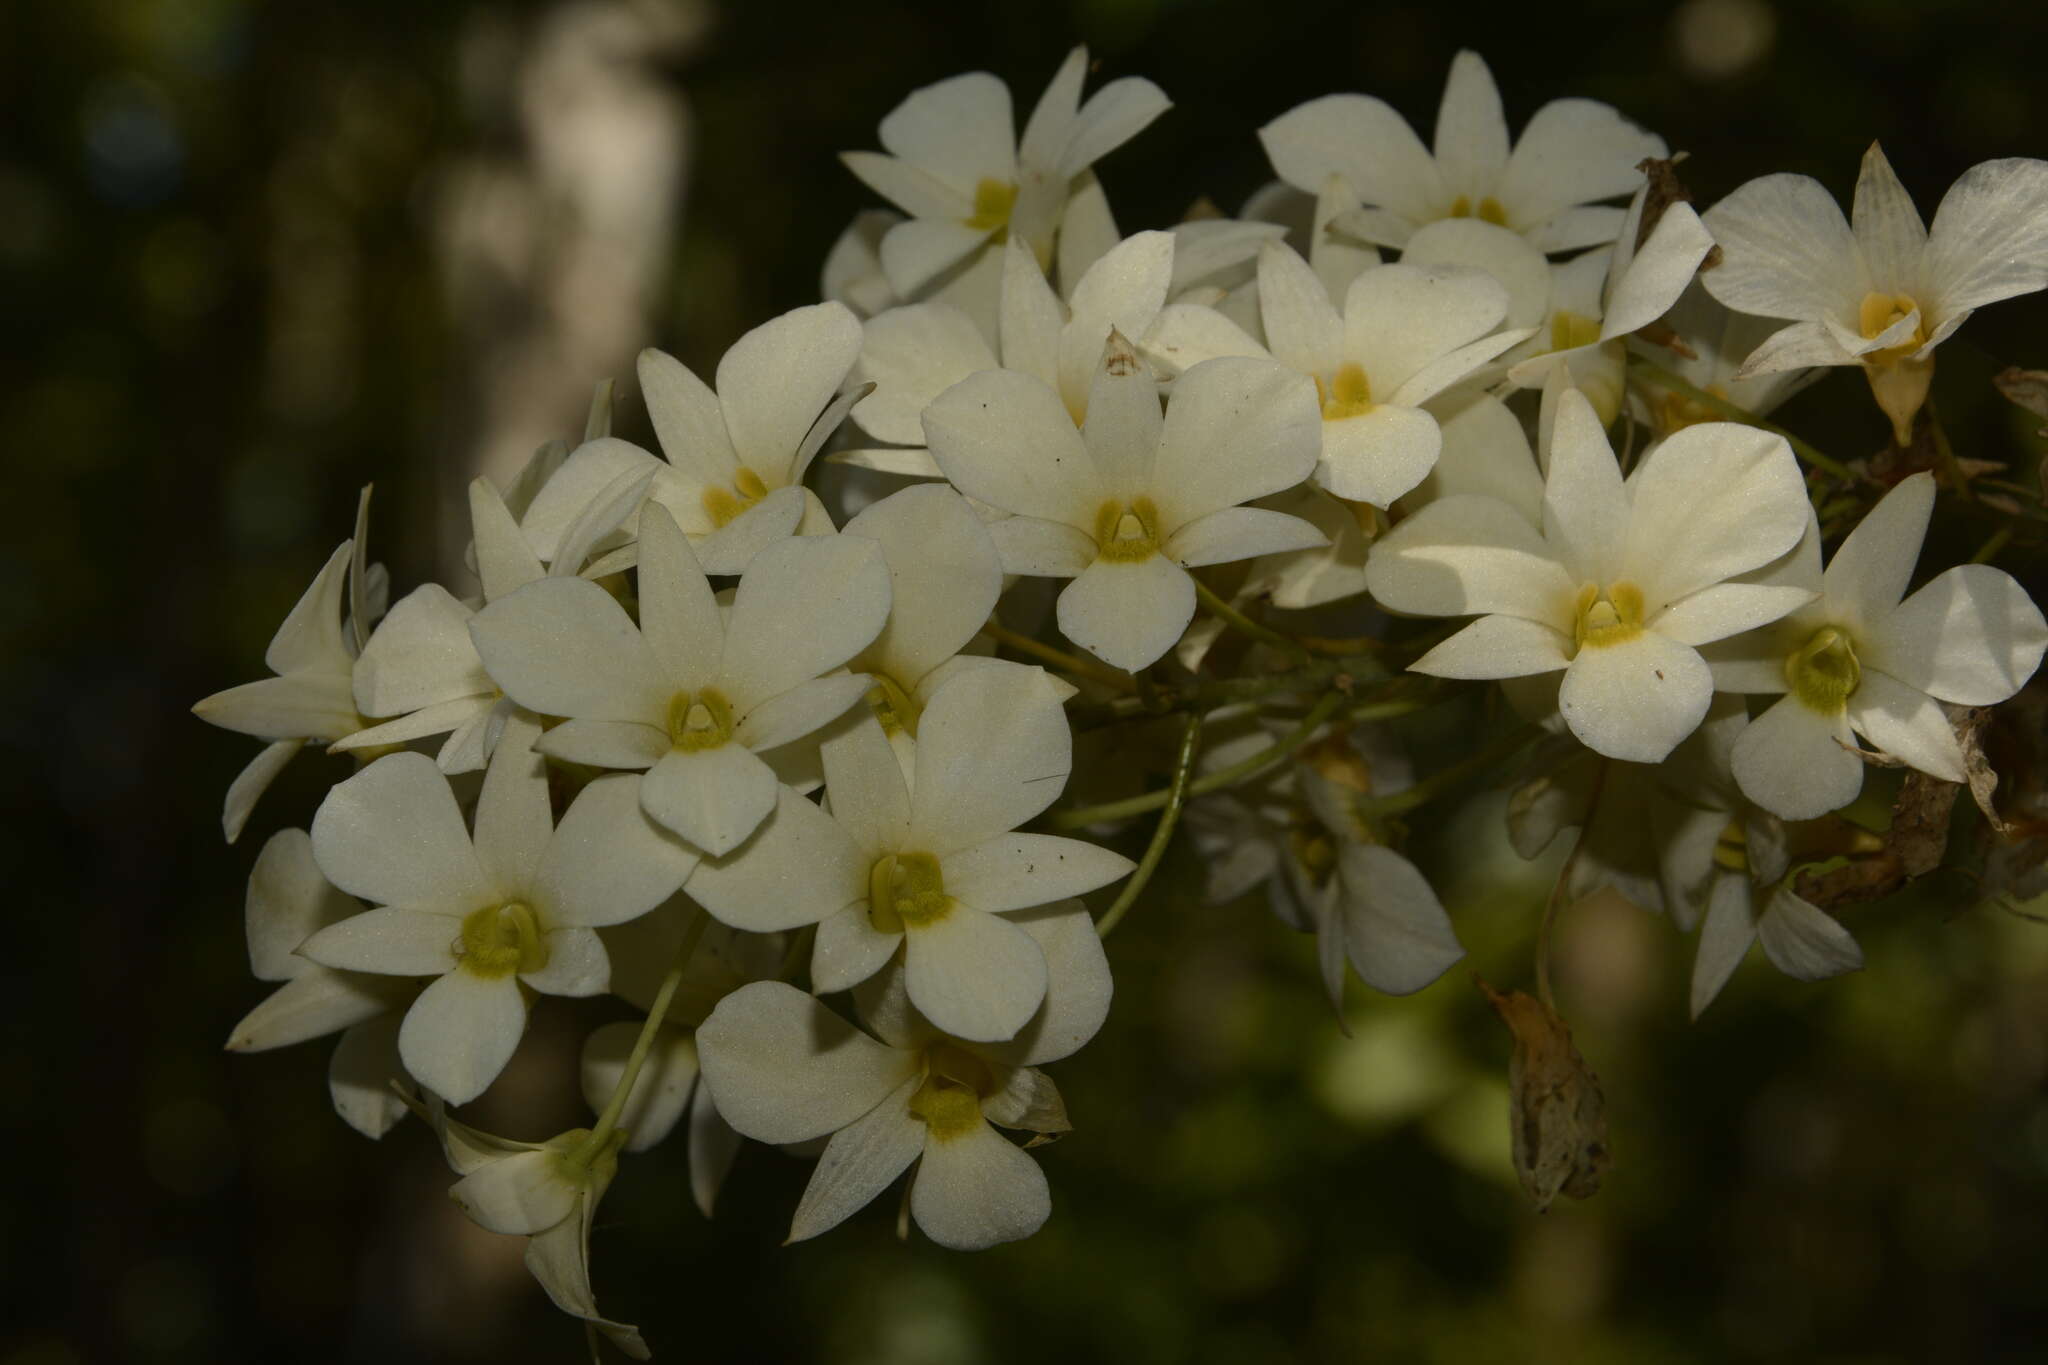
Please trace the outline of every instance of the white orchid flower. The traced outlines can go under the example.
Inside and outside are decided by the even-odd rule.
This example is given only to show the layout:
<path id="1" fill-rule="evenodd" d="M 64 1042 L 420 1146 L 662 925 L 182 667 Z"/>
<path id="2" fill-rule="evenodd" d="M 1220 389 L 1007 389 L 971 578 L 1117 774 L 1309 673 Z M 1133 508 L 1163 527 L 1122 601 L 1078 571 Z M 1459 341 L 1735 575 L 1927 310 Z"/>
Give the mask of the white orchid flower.
<path id="1" fill-rule="evenodd" d="M 222 811 L 225 841 L 235 843 L 260 797 L 294 755 L 310 743 L 340 741 L 372 724 L 356 707 L 352 684 L 357 658 L 385 604 L 387 581 L 381 567 L 368 566 L 365 555 L 368 489 L 359 502 L 355 536 L 338 546 L 278 629 L 265 652 L 265 663 L 276 676 L 230 688 L 206 697 L 192 707 L 193 713 L 209 723 L 270 742 L 231 783 Z"/>
<path id="2" fill-rule="evenodd" d="M 450 1197 L 467 1217 L 490 1232 L 527 1237 L 524 1264 L 559 1309 L 586 1322 L 632 1360 L 650 1359 L 649 1350 L 636 1327 L 602 1317 L 596 1309 L 590 1275 L 589 1237 L 596 1210 L 617 1170 L 618 1134 L 584 1163 L 570 1159 L 583 1149 L 590 1130 L 572 1130 L 539 1144 L 501 1138 L 447 1117 L 444 1106 L 435 1101 L 417 1108 L 435 1130 L 449 1164 L 463 1178 L 448 1190 Z"/>
<path id="3" fill-rule="evenodd" d="M 1947 191 L 1928 229 L 1877 143 L 1864 155 L 1853 204 L 1853 227 L 1824 187 L 1807 176 L 1779 173 L 1748 182 L 1708 210 L 1704 221 L 1723 250 L 1722 262 L 1701 277 L 1713 297 L 1740 312 L 1790 320 L 1751 353 L 1737 375 L 1746 378 L 1802 367 L 1861 364 L 1901 446 L 1906 443 L 1931 381 L 1934 349 L 1982 305 L 2048 288 L 2048 162 L 2024 158 L 1988 161 L 1970 169 Z"/>
<path id="4" fill-rule="evenodd" d="M 610 963 L 595 928 L 644 914 L 679 889 L 698 855 L 641 815 L 631 778 L 601 777 L 582 790 L 557 826 L 552 819 L 545 764 L 531 746 L 536 726 L 514 719 L 487 769 L 471 834 L 445 776 L 423 754 L 401 753 L 381 758 L 331 791 L 314 818 L 311 844 L 320 869 L 332 884 L 379 907 L 328 926 L 307 939 L 299 951 L 323 967 L 434 979 L 407 1012 L 397 1040 L 407 1071 L 451 1103 L 466 1103 L 484 1091 L 510 1058 L 524 1032 L 528 1003 L 522 985 L 547 994 L 587 996 L 606 990 Z"/>
<path id="5" fill-rule="evenodd" d="M 642 391 L 666 461 L 614 436 L 599 437 L 580 446 L 537 494 L 520 528 L 543 560 L 561 560 L 563 544 L 608 492 L 637 476 L 650 476 L 645 497 L 664 506 L 692 542 L 698 560 L 714 575 L 739 574 L 763 546 L 791 535 L 830 533 L 829 515 L 801 483 L 814 457 L 861 395 L 843 386 L 861 348 L 861 324 L 845 306 L 829 302 L 792 310 L 747 332 L 720 358 L 715 391 L 674 358 L 653 349 L 641 352 L 638 368 Z M 631 566 L 634 554 L 611 539 L 596 548 L 610 551 L 587 571 L 593 576 Z"/>
<path id="6" fill-rule="evenodd" d="M 799 739 L 831 721 L 860 699 L 872 684 L 860 674 L 830 673 L 875 639 L 889 614 L 889 576 L 878 544 L 855 536 L 801 537 L 777 541 L 756 555 L 741 578 L 727 621 L 687 540 L 664 505 L 650 500 L 639 520 L 639 623 L 602 587 L 581 578 L 552 577 L 529 584 L 478 613 L 470 627 L 489 674 L 512 699 L 536 713 L 569 718 L 544 735 L 539 748 L 555 758 L 602 767 L 648 770 L 636 785 L 647 814 L 711 855 L 727 854 L 776 808 L 780 783 L 757 753 Z"/>
<path id="7" fill-rule="evenodd" d="M 874 1036 L 857 1030 L 801 991 L 775 981 L 752 984 L 725 998 L 698 1034 L 705 1077 L 722 1111 L 738 1131 L 763 1142 L 790 1144 L 831 1136 L 791 1223 L 789 1241 L 813 1238 L 861 1209 L 915 1162 L 909 1197 L 909 1215 L 933 1241 L 956 1250 L 980 1249 L 1029 1236 L 1050 1216 L 1049 1188 L 1035 1161 L 991 1125 L 1057 1134 L 1070 1127 L 1056 1087 L 1037 1067 L 1070 1055 L 1095 1034 L 1107 1012 L 1112 988 L 1107 965 L 1085 909 L 1070 901 L 1038 912 L 1023 923 L 1054 969 L 1045 1000 L 1028 1029 L 1006 1045 L 976 1044 L 947 1036 L 922 1017 L 906 998 L 901 972 L 877 978 L 856 996 Z"/>
<path id="8" fill-rule="evenodd" d="M 1058 625 L 1067 638 L 1118 668 L 1141 669 L 1170 651 L 1194 615 L 1195 591 L 1188 569 L 1325 543 L 1322 534 L 1298 518 L 1241 504 L 1298 484 L 1315 466 L 1321 424 L 1311 381 L 1270 360 L 1222 357 L 1194 367 L 1179 380 L 1163 419 L 1152 375 L 1122 335 L 1113 332 L 1094 376 L 1086 419 L 1079 432 L 1056 390 L 1040 380 L 1008 369 L 982 372 L 950 388 L 927 408 L 923 421 L 931 452 L 950 480 L 967 495 L 1013 514 L 990 527 L 1008 572 L 1074 578 L 1057 599 Z"/>
<path id="9" fill-rule="evenodd" d="M 889 229 L 879 242 L 880 267 L 897 298 L 907 301 L 944 274 L 988 277 L 999 270 L 1003 243 L 1019 240 L 1049 269 L 1073 199 L 1094 194 L 1090 166 L 1134 136 L 1171 105 L 1151 81 L 1133 77 L 1111 81 L 1083 104 L 1079 98 L 1089 62 L 1085 48 L 1076 47 L 1055 75 L 1017 139 L 1008 87 L 988 72 L 967 73 L 914 91 L 881 122 L 879 137 L 888 154 L 852 151 L 841 156 L 850 171 L 911 217 Z"/>
<path id="10" fill-rule="evenodd" d="M 1816 818 L 1850 803 L 1861 789 L 1864 762 L 1853 748 L 1852 731 L 1912 767 L 1948 781 L 1966 781 L 1963 756 L 1941 702 L 1989 706 L 2013 696 L 2032 675 L 2048 646 L 2048 623 L 2021 585 L 2005 572 L 1982 564 L 1955 565 L 1906 597 L 1936 496 L 1933 475 L 1923 472 L 1908 477 L 1884 497 L 1842 543 L 1822 573 L 1812 538 L 1785 579 L 1819 591 L 1817 598 L 1773 625 L 1706 651 L 1719 690 L 1784 696 L 1749 725 L 1733 750 L 1733 771 L 1746 796 L 1784 819 Z"/>
<path id="11" fill-rule="evenodd" d="M 339 1117 L 367 1137 L 380 1138 L 405 1111 L 391 1087 L 405 1075 L 396 1045 L 403 1008 L 416 992 L 411 984 L 376 975 L 326 968 L 296 952 L 317 931 L 359 913 L 364 907 L 326 881 L 314 860 L 310 837 L 303 829 L 278 830 L 264 845 L 251 872 L 245 906 L 246 931 L 252 972 L 259 980 L 283 983 L 236 1024 L 226 1045 L 228 1051 L 265 1051 L 340 1032 L 328 1073 L 330 1097 Z"/>
<path id="12" fill-rule="evenodd" d="M 1179 304 L 1165 311 L 1148 342 L 1147 351 L 1178 370 L 1219 355 L 1270 357 L 1314 381 L 1323 419 L 1314 482 L 1335 496 L 1384 508 L 1425 478 L 1442 449 L 1437 419 L 1421 406 L 1524 338 L 1527 331 L 1498 332 L 1509 302 L 1503 286 L 1482 271 L 1453 267 L 1425 268 L 1403 263 L 1367 268 L 1352 278 L 1341 315 L 1308 263 L 1283 243 L 1263 247 L 1258 266 L 1259 313 L 1266 341 L 1263 346 L 1219 314 Z"/>
<path id="13" fill-rule="evenodd" d="M 1434 154 L 1425 148 L 1404 119 L 1382 100 L 1355 94 L 1329 95 L 1298 107 L 1260 129 L 1260 137 L 1279 177 L 1305 192 L 1318 194 L 1331 174 L 1340 175 L 1370 208 L 1337 220 L 1342 229 L 1372 243 L 1400 247 L 1424 224 L 1447 218 L 1473 218 L 1508 228 L 1548 253 L 1611 242 L 1621 230 L 1623 210 L 1596 204 L 1628 193 L 1638 182 L 1640 161 L 1667 155 L 1663 140 L 1630 124 L 1608 105 L 1584 99 L 1557 99 L 1537 111 L 1512 149 L 1494 78 L 1478 54 L 1461 50 L 1452 63 L 1436 124 Z"/>
<path id="14" fill-rule="evenodd" d="M 449 775 L 482 769 L 488 763 L 513 708 L 478 657 L 468 626 L 476 609 L 437 584 L 424 584 L 393 607 L 371 635 L 354 670 L 352 685 L 357 708 L 367 715 L 397 717 L 352 734 L 329 747 L 334 752 L 354 752 L 401 744 L 446 732 L 436 763 Z M 627 471 L 590 503 L 560 541 L 554 565 L 545 567 L 518 527 L 502 495 L 482 476 L 469 489 L 476 565 L 486 605 L 543 576 L 577 573 L 591 547 L 639 506 L 653 472 Z"/>
<path id="15" fill-rule="evenodd" d="M 1426 506 L 1376 543 L 1367 566 L 1373 596 L 1392 610 L 1439 616 L 1478 614 L 1480 618 L 1418 660 L 1415 671 L 1454 678 L 1510 678 L 1564 670 L 1558 705 L 1572 733 L 1602 755 L 1640 762 L 1659 762 L 1701 722 L 1714 686 L 1697 646 L 1773 621 L 1811 598 L 1810 589 L 1740 579 L 1792 550 L 1810 514 L 1797 464 L 1783 438 L 1727 422 L 1691 427 L 1664 442 L 1626 484 L 1590 401 L 1573 389 L 1558 397 L 1540 531 L 1504 502 L 1481 496 L 1452 496 Z"/>
<path id="16" fill-rule="evenodd" d="M 1039 1007 L 1048 981 L 1043 956 L 1013 915 L 1108 884 L 1132 870 L 1129 859 L 1081 840 L 1014 832 L 1058 798 L 1071 763 L 1071 737 L 1059 703 L 1031 668 L 964 672 L 937 690 L 923 713 L 909 782 L 879 723 L 864 717 L 822 745 L 830 814 L 799 798 L 787 799 L 751 844 L 729 857 L 706 860 L 691 877 L 689 894 L 735 928 L 761 932 L 818 924 L 811 962 L 812 985 L 823 992 L 846 989 L 874 975 L 902 949 L 910 997 L 927 1016 L 954 1036 L 984 1041 L 1012 1038 Z"/>
<path id="17" fill-rule="evenodd" d="M 892 443 L 890 447 L 842 451 L 835 458 L 843 462 L 896 474 L 938 478 L 941 472 L 926 448 L 921 414 L 941 392 L 976 373 L 1003 368 L 1034 376 L 1058 392 L 1076 426 L 1085 418 L 1092 377 L 1111 330 L 1138 337 L 1151 327 L 1167 297 L 1175 256 L 1174 234 L 1145 231 L 1118 244 L 1082 276 L 1066 299 L 1055 293 L 1028 249 L 1013 240 L 1004 256 L 998 341 L 991 347 L 966 314 L 944 303 L 917 304 L 887 312 L 867 322 L 857 376 L 875 387 L 853 410 L 854 421 L 876 439 Z"/>

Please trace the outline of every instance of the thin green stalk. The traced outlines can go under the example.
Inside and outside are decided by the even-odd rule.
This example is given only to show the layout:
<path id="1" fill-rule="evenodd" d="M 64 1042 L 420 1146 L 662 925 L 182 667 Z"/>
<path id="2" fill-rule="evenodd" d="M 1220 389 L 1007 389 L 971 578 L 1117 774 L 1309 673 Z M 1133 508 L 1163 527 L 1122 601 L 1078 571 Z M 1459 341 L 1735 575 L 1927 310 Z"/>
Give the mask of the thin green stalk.
<path id="1" fill-rule="evenodd" d="M 1234 702 L 1254 701 L 1283 693 L 1320 691 L 1341 675 L 1349 676 L 1353 682 L 1381 682 L 1388 677 L 1380 662 L 1369 658 L 1315 659 L 1294 670 L 1234 678 L 1211 678 L 1157 689 L 1163 711 L 1208 710 Z M 1100 702 L 1076 701 L 1069 706 L 1069 716 L 1080 729 L 1127 719 L 1157 715 L 1139 696 L 1127 696 Z"/>
<path id="2" fill-rule="evenodd" d="M 1930 435 L 1935 447 L 1938 462 L 1948 477 L 1950 485 L 1959 497 L 1968 502 L 1975 502 L 1976 494 L 1970 478 L 1963 468 L 1930 397 L 1924 407 Z"/>
<path id="3" fill-rule="evenodd" d="M 1494 767 L 1533 741 L 1542 732 L 1540 727 L 1532 723 L 1517 728 L 1474 755 L 1439 771 L 1403 790 L 1386 796 L 1363 798 L 1357 805 L 1359 815 L 1369 818 L 1392 816 L 1420 807 L 1482 772 Z"/>
<path id="4" fill-rule="evenodd" d="M 1196 593 L 1201 607 L 1230 627 L 1248 636 L 1296 655 L 1305 657 L 1308 652 L 1301 642 L 1288 635 L 1256 621 L 1245 615 L 1199 580 L 1194 579 Z"/>
<path id="5" fill-rule="evenodd" d="M 1150 843 L 1136 868 L 1113 903 L 1097 923 L 1098 936 L 1105 938 L 1120 922 L 1154 875 L 1175 830 L 1191 780 L 1203 730 L 1203 716 L 1198 712 L 1188 717 L 1177 754 L 1167 801 Z"/>
<path id="6" fill-rule="evenodd" d="M 615 1086 L 597 1123 L 588 1136 L 566 1159 L 568 1165 L 586 1167 L 604 1148 L 614 1132 L 661 1024 L 669 1010 L 690 960 L 709 923 L 709 916 L 699 910 L 686 932 L 673 965 L 661 984 L 619 1081 Z"/>
<path id="7" fill-rule="evenodd" d="M 1698 388 L 1674 372 L 1638 356 L 1630 356 L 1629 364 L 1639 375 L 1726 419 L 1772 432 L 1784 438 L 1799 457 L 1810 465 L 1846 482 L 1856 482 L 1856 476 L 1845 465 L 1822 452 L 1789 430 L 1758 416 L 1735 404 Z"/>
<path id="8" fill-rule="evenodd" d="M 1324 695 L 1295 730 L 1248 759 L 1187 783 L 1186 796 L 1204 795 L 1250 779 L 1281 761 L 1311 741 L 1318 730 L 1348 700 L 1344 693 L 1333 691 Z M 1142 814 L 1165 807 L 1173 798 L 1170 787 L 1099 805 L 1054 812 L 1049 821 L 1055 828 L 1071 829 Z"/>
<path id="9" fill-rule="evenodd" d="M 584 440 L 587 442 L 610 436 L 612 427 L 615 381 L 609 378 L 598 381 L 595 386 L 586 421 Z"/>
<path id="10" fill-rule="evenodd" d="M 1549 966 L 1553 927 L 1575 866 L 1594 826 L 1608 770 L 1608 762 L 1602 758 L 1595 773 L 1586 811 L 1571 849 L 1559 870 L 1539 925 L 1535 954 L 1535 973 L 1539 999 L 1545 1007 L 1555 1013 L 1555 1008 Z"/>
<path id="11" fill-rule="evenodd" d="M 2012 538 L 2014 533 L 2013 526 L 2009 523 L 2000 527 L 1984 542 L 1973 556 L 1970 562 L 1974 564 L 1989 564 Z"/>
<path id="12" fill-rule="evenodd" d="M 1052 666 L 1087 677 L 1123 692 L 1130 692 L 1136 687 L 1129 675 L 1093 660 L 1049 646 L 1004 626 L 992 616 L 984 625 L 983 631 L 999 643 Z"/>

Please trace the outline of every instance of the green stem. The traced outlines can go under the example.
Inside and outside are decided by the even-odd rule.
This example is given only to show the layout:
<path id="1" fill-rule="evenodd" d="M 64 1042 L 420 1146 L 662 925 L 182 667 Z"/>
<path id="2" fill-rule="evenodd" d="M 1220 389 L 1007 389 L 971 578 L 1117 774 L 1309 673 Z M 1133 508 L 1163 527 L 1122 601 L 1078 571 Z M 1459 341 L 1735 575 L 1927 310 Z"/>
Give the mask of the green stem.
<path id="1" fill-rule="evenodd" d="M 1822 452 L 1787 429 L 1758 416 L 1735 404 L 1698 388 L 1674 372 L 1638 356 L 1630 356 L 1629 365 L 1642 377 L 1724 418 L 1776 434 L 1784 438 L 1795 452 L 1810 465 L 1846 482 L 1856 482 L 1856 476 L 1845 465 Z"/>
<path id="2" fill-rule="evenodd" d="M 1924 406 L 1930 434 L 1936 450 L 1937 460 L 1946 474 L 1953 490 L 1966 502 L 1976 501 L 1976 493 L 1957 456 L 1930 398 Z"/>
<path id="3" fill-rule="evenodd" d="M 1285 634 L 1248 617 L 1196 578 L 1194 582 L 1199 603 L 1204 609 L 1230 627 L 1246 635 L 1295 655 L 1305 657 L 1308 651 L 1300 642 Z"/>
<path id="4" fill-rule="evenodd" d="M 1362 817 L 1375 818 L 1400 814 L 1425 804 L 1480 773 L 1494 767 L 1527 745 L 1541 734 L 1541 726 L 1531 723 L 1518 727 L 1475 755 L 1439 771 L 1403 790 L 1383 797 L 1369 797 L 1358 801 L 1357 810 Z"/>
<path id="5" fill-rule="evenodd" d="M 1984 542 L 1973 556 L 1970 562 L 1974 564 L 1989 564 L 2012 538 L 2014 533 L 2013 526 L 2009 523 L 2000 527 Z"/>
<path id="6" fill-rule="evenodd" d="M 585 443 L 611 435 L 615 385 L 615 380 L 607 378 L 596 383 L 588 413 L 584 437 Z"/>
<path id="7" fill-rule="evenodd" d="M 1123 692 L 1131 692 L 1135 685 L 1128 675 L 1090 659 L 1057 649 L 1003 626 L 992 616 L 983 627 L 983 633 L 1016 651 L 1063 670 L 1087 677 Z"/>
<path id="8" fill-rule="evenodd" d="M 1597 814 L 1608 770 L 1607 760 L 1601 759 L 1595 773 L 1586 811 L 1571 849 L 1559 870 L 1539 926 L 1535 954 L 1535 973 L 1539 999 L 1546 1008 L 1556 1013 L 1549 969 L 1551 937 L 1555 920 L 1577 861 L 1587 842 Z"/>
<path id="9" fill-rule="evenodd" d="M 1151 841 L 1134 872 L 1097 925 L 1098 936 L 1105 938 L 1117 926 L 1154 875 L 1175 830 L 1192 777 L 1203 728 L 1203 716 L 1194 712 L 1188 717 L 1176 757 L 1172 783 L 1168 790 L 1168 799 Z"/>
<path id="10" fill-rule="evenodd" d="M 1344 693 L 1332 691 L 1323 696 L 1295 730 L 1248 759 L 1187 783 L 1185 796 L 1199 796 L 1228 787 L 1260 774 L 1310 742 L 1318 730 L 1347 700 Z M 1112 802 L 1054 812 L 1049 819 L 1055 829 L 1072 829 L 1112 820 L 1126 818 L 1164 808 L 1174 799 L 1172 788 L 1149 792 Z"/>
<path id="11" fill-rule="evenodd" d="M 1278 694 L 1324 690 L 1339 676 L 1349 676 L 1354 683 L 1387 681 L 1388 675 L 1379 661 L 1371 658 L 1315 659 L 1292 671 L 1243 677 L 1203 679 L 1177 686 L 1158 687 L 1159 704 L 1165 711 L 1208 710 L 1235 702 L 1256 701 Z M 1086 729 L 1122 720 L 1159 714 L 1137 696 L 1094 702 L 1075 701 L 1069 705 L 1069 716 L 1078 728 Z"/>
<path id="12" fill-rule="evenodd" d="M 565 1160 L 572 1166 L 587 1167 L 605 1147 L 614 1132 L 663 1020 L 670 1008 L 690 960 L 709 923 L 709 916 L 700 910 L 693 919 L 680 946 L 674 963 L 661 984 L 619 1081 L 615 1086 L 597 1123 L 589 1135 Z"/>

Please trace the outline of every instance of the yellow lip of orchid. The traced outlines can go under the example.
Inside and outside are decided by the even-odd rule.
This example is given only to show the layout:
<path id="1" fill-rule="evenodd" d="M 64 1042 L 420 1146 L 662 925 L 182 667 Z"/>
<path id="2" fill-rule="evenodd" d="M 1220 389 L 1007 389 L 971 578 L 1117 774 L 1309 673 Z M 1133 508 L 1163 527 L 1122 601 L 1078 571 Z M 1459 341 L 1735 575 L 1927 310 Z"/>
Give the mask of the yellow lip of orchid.
<path id="1" fill-rule="evenodd" d="M 1098 509 L 1095 521 L 1095 537 L 1099 558 L 1115 563 L 1133 563 L 1148 559 L 1158 552 L 1161 538 L 1157 508 L 1150 498 L 1140 496 L 1126 503 L 1112 499 L 1103 503 Z"/>

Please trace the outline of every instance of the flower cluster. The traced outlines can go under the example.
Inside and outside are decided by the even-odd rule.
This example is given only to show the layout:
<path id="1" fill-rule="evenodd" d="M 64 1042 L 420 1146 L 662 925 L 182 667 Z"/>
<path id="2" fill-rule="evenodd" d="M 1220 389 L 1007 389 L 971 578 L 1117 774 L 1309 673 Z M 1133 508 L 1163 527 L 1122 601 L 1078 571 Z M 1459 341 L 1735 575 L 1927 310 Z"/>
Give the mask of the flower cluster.
<path id="1" fill-rule="evenodd" d="M 1558 1034 L 1546 953 L 1559 906 L 1604 886 L 1698 934 L 1692 1009 L 1719 993 L 1753 942 L 1790 975 L 1824 977 L 1860 964 L 1827 873 L 1888 852 L 1862 797 L 1868 763 L 1912 770 L 1899 801 L 1968 785 L 1998 829 L 1980 712 L 2016 694 L 2048 650 L 2048 624 L 2019 582 L 1983 561 L 1920 575 L 1921 548 L 1944 493 L 1970 493 L 1927 405 L 1934 350 L 1978 305 L 2048 287 L 2048 162 L 1996 160 L 1967 172 L 1926 230 L 1878 149 L 1866 156 L 1851 226 L 1812 180 L 1768 175 L 1696 214 L 1660 139 L 1587 99 L 1548 103 L 1513 140 L 1488 69 L 1470 52 L 1454 61 L 1430 148 L 1383 101 L 1345 93 L 1310 101 L 1260 130 L 1278 180 L 1235 217 L 1122 235 L 1094 167 L 1169 107 L 1150 81 L 1119 78 L 1082 100 L 1087 54 L 1076 49 L 1017 134 L 1006 87 L 974 73 L 912 93 L 846 166 L 899 211 L 863 213 L 825 263 L 823 299 L 748 331 L 705 380 L 651 349 L 637 376 L 658 452 L 612 435 L 608 399 L 580 446 L 550 445 L 509 488 L 470 488 L 472 585 L 391 594 L 367 555 L 367 507 L 276 635 L 265 678 L 201 701 L 201 717 L 267 744 L 226 798 L 230 841 L 281 766 L 310 744 L 355 760 L 303 828 L 272 835 L 248 884 L 251 966 L 280 987 L 235 1028 L 231 1049 L 271 1048 L 340 1031 L 329 1079 L 340 1115 L 374 1138 L 416 1106 L 461 1174 L 455 1201 L 484 1227 L 529 1237 L 528 1263 L 558 1305 L 636 1356 L 645 1343 L 594 1306 L 587 1234 L 618 1160 L 685 1129 L 692 1188 L 706 1213 L 743 1139 L 815 1153 L 789 1238 L 826 1232 L 909 1172 L 907 1217 L 940 1245 L 973 1250 L 1031 1235 L 1052 1209 L 1032 1143 L 1072 1126 L 1046 1066 L 1078 1052 L 1107 1020 L 1112 978 L 1101 940 L 1130 910 L 1183 822 L 1222 901 L 1264 885 L 1281 920 L 1316 937 L 1323 985 L 1341 1021 L 1346 973 L 1395 995 L 1424 989 L 1463 955 L 1452 916 L 1404 845 L 1415 812 L 1484 783 L 1513 787 L 1505 836 L 1528 858 L 1575 830 L 1536 941 L 1541 999 L 1494 995 L 1497 1008 Z M 449 1118 L 513 1063 L 536 998 L 609 995 L 643 1015 L 590 1033 L 581 1074 L 594 1125 L 535 1142 L 494 1137 Z M 1848 467 L 1763 420 L 1823 366 L 1861 364 L 1892 434 L 1886 457 Z M 828 500 L 812 486 L 820 458 L 868 473 Z M 1060 579 L 1049 614 L 1026 579 Z"/>

